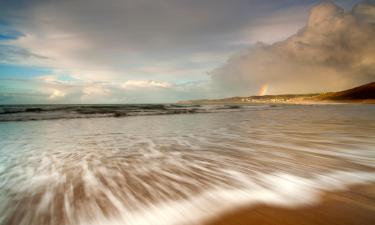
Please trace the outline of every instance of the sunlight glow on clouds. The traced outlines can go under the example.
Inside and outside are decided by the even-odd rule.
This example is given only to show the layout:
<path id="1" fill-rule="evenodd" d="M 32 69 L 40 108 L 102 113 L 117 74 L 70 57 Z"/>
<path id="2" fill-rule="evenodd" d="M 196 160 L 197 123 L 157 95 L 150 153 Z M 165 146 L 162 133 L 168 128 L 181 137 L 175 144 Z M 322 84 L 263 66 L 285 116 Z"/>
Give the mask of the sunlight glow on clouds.
<path id="1" fill-rule="evenodd" d="M 48 98 L 51 99 L 61 98 L 65 96 L 67 94 L 57 89 L 54 89 L 52 93 Z"/>

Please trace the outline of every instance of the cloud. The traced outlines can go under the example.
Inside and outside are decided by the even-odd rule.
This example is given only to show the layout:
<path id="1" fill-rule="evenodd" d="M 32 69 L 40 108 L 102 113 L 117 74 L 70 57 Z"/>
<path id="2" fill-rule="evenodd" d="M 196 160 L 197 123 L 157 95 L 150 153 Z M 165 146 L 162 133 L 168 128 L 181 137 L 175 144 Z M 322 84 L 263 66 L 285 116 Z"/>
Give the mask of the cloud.
<path id="1" fill-rule="evenodd" d="M 243 41 L 247 43 L 246 39 L 257 40 L 251 34 L 252 27 L 256 28 L 258 19 L 264 17 L 272 17 L 273 12 L 279 16 L 286 7 L 295 9 L 299 12 L 306 10 L 309 0 L 292 1 L 288 4 L 267 0 L 235 0 L 231 2 L 220 0 L 191 1 L 151 0 L 108 0 L 46 1 L 31 0 L 18 3 L 9 1 L 5 4 L 0 3 L 2 15 L 0 19 L 7 20 L 12 28 L 24 34 L 14 40 L 9 40 L 7 44 L 24 49 L 33 54 L 49 58 L 44 60 L 33 60 L 30 64 L 62 70 L 77 78 L 92 81 L 127 80 L 131 79 L 176 80 L 176 71 L 184 76 L 184 80 L 197 80 L 208 79 L 205 72 L 222 62 L 222 56 L 237 50 L 244 44 L 237 44 Z M 302 13 L 297 13 L 295 17 L 289 16 L 285 23 L 297 21 L 304 17 Z M 163 73 L 147 72 L 147 68 L 158 67 L 163 64 L 158 71 Z M 27 63 L 30 59 L 20 59 L 17 63 Z"/>
<path id="2" fill-rule="evenodd" d="M 105 87 L 98 85 L 86 85 L 88 86 L 84 86 L 81 91 L 82 92 L 80 100 L 83 102 L 86 102 L 95 101 L 99 99 L 102 99 L 102 101 L 104 100 L 112 97 L 112 91 L 109 89 Z"/>
<path id="3" fill-rule="evenodd" d="M 309 7 L 318 0 L 283 1 L 263 0 L 199 0 L 183 1 L 161 0 L 92 0 L 58 1 L 23 0 L 19 1 L 0 1 L 0 21 L 7 21 L 0 29 L 0 34 L 6 34 L 6 38 L 0 42 L 0 63 L 28 65 L 48 68 L 48 75 L 22 82 L 8 81 L 0 91 L 3 101 L 25 103 L 103 103 L 170 102 L 194 98 L 210 98 L 226 96 L 255 94 L 262 85 L 268 83 L 268 93 L 289 92 L 312 92 L 339 89 L 372 79 L 374 41 L 369 38 L 373 35 L 374 14 L 372 5 L 366 4 L 357 5 L 351 12 L 345 12 L 338 7 L 328 3 L 314 9 L 305 28 L 285 41 L 274 43 L 290 36 L 305 24 Z M 225 59 L 234 52 L 238 52 L 226 64 Z M 348 5 L 352 0 L 337 0 Z M 254 44 L 261 40 L 264 44 Z"/>
<path id="4" fill-rule="evenodd" d="M 362 3 L 355 6 L 351 11 L 347 11 L 330 2 L 326 2 L 315 6 L 311 9 L 307 25 L 298 32 L 285 40 L 271 45 L 259 43 L 250 48 L 240 52 L 231 57 L 224 65 L 211 72 L 212 83 L 216 89 L 224 90 L 224 95 L 255 95 L 264 84 L 268 84 L 268 94 L 287 93 L 302 93 L 340 90 L 375 80 L 375 4 Z"/>
<path id="5" fill-rule="evenodd" d="M 172 87 L 172 84 L 167 82 L 156 81 L 150 80 L 128 80 L 121 86 L 125 89 L 129 89 L 140 88 L 144 89 L 145 88 L 167 88 Z"/>
<path id="6" fill-rule="evenodd" d="M 61 98 L 65 96 L 67 94 L 57 89 L 53 89 L 51 94 L 50 94 L 48 98 L 52 100 L 57 98 Z"/>
<path id="7" fill-rule="evenodd" d="M 181 100 L 186 100 L 210 95 L 210 88 L 208 82 L 194 82 L 178 84 L 163 81 L 145 80 L 129 80 L 123 83 L 115 82 L 83 82 L 80 80 L 62 80 L 61 77 L 54 75 L 47 75 L 28 79 L 9 79 L 11 78 L 0 79 L 0 102 L 3 104 L 28 104 L 32 103 L 37 104 L 50 103 L 73 104 L 108 104 L 117 103 L 121 104 L 128 103 L 172 103 Z"/>
<path id="8" fill-rule="evenodd" d="M 30 63 L 22 63 L 25 64 L 32 64 L 29 62 L 34 62 L 32 61 L 43 59 L 41 60 L 47 59 L 47 57 L 40 55 L 34 53 L 24 48 L 8 45 L 4 45 L 0 44 L 0 63 L 11 64 L 18 64 L 18 63 L 26 61 Z"/>

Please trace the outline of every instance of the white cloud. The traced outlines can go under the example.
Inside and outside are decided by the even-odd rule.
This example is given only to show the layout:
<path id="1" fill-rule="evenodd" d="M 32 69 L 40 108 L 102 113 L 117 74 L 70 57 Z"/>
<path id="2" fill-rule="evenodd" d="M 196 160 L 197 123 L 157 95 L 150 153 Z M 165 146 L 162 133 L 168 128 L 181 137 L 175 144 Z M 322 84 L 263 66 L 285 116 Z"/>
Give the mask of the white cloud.
<path id="1" fill-rule="evenodd" d="M 81 100 L 84 102 L 91 101 L 95 101 L 99 99 L 108 99 L 107 101 L 111 99 L 112 95 L 112 93 L 110 89 L 103 87 L 99 85 L 89 85 L 82 87 L 82 91 Z"/>
<path id="2" fill-rule="evenodd" d="M 53 89 L 51 94 L 50 94 L 48 98 L 51 100 L 59 98 L 62 98 L 66 96 L 66 93 L 62 91 L 57 89 Z"/>
<path id="3" fill-rule="evenodd" d="M 124 82 L 122 86 L 125 89 L 144 88 L 168 88 L 174 86 L 170 83 L 168 82 L 149 80 L 129 80 L 125 82 Z"/>

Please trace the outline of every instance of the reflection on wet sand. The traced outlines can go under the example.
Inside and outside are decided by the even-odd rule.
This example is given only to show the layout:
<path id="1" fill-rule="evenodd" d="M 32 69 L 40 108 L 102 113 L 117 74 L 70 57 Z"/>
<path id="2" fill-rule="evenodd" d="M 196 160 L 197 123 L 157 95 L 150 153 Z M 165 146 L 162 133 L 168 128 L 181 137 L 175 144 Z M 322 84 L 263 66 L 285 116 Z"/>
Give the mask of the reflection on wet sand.
<path id="1" fill-rule="evenodd" d="M 373 106 L 287 106 L 264 110 L 209 114 L 150 116 L 126 118 L 105 118 L 0 123 L 0 225 L 10 225 L 121 224 L 140 225 L 199 224 L 228 210 L 249 205 L 269 204 L 280 207 L 309 207 L 313 204 L 319 204 L 321 193 L 340 191 L 353 185 L 369 185 L 375 182 L 375 157 L 374 146 L 375 122 L 372 116 L 375 111 Z M 362 200 L 358 197 L 360 205 L 367 205 L 363 212 L 373 211 L 375 194 L 370 191 Z M 278 210 L 259 206 L 256 210 L 273 212 Z M 241 218 L 242 212 L 233 217 Z M 346 202 L 350 207 L 352 203 Z"/>

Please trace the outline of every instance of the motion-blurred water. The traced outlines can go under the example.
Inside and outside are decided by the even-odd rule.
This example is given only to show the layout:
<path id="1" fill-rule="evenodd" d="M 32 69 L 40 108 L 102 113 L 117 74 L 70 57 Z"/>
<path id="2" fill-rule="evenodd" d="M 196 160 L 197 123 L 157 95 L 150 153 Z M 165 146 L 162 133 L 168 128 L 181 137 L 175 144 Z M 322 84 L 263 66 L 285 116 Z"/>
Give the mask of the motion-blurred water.
<path id="1" fill-rule="evenodd" d="M 349 185 L 375 182 L 375 105 L 286 105 L 273 107 L 267 106 L 257 106 L 215 113 L 143 116 L 44 120 L 0 123 L 0 225 L 10 225 L 121 224 L 142 225 L 199 224 L 202 220 L 232 207 L 260 202 L 289 206 L 314 203 L 318 200 L 317 196 L 321 191 L 341 189 Z"/>

